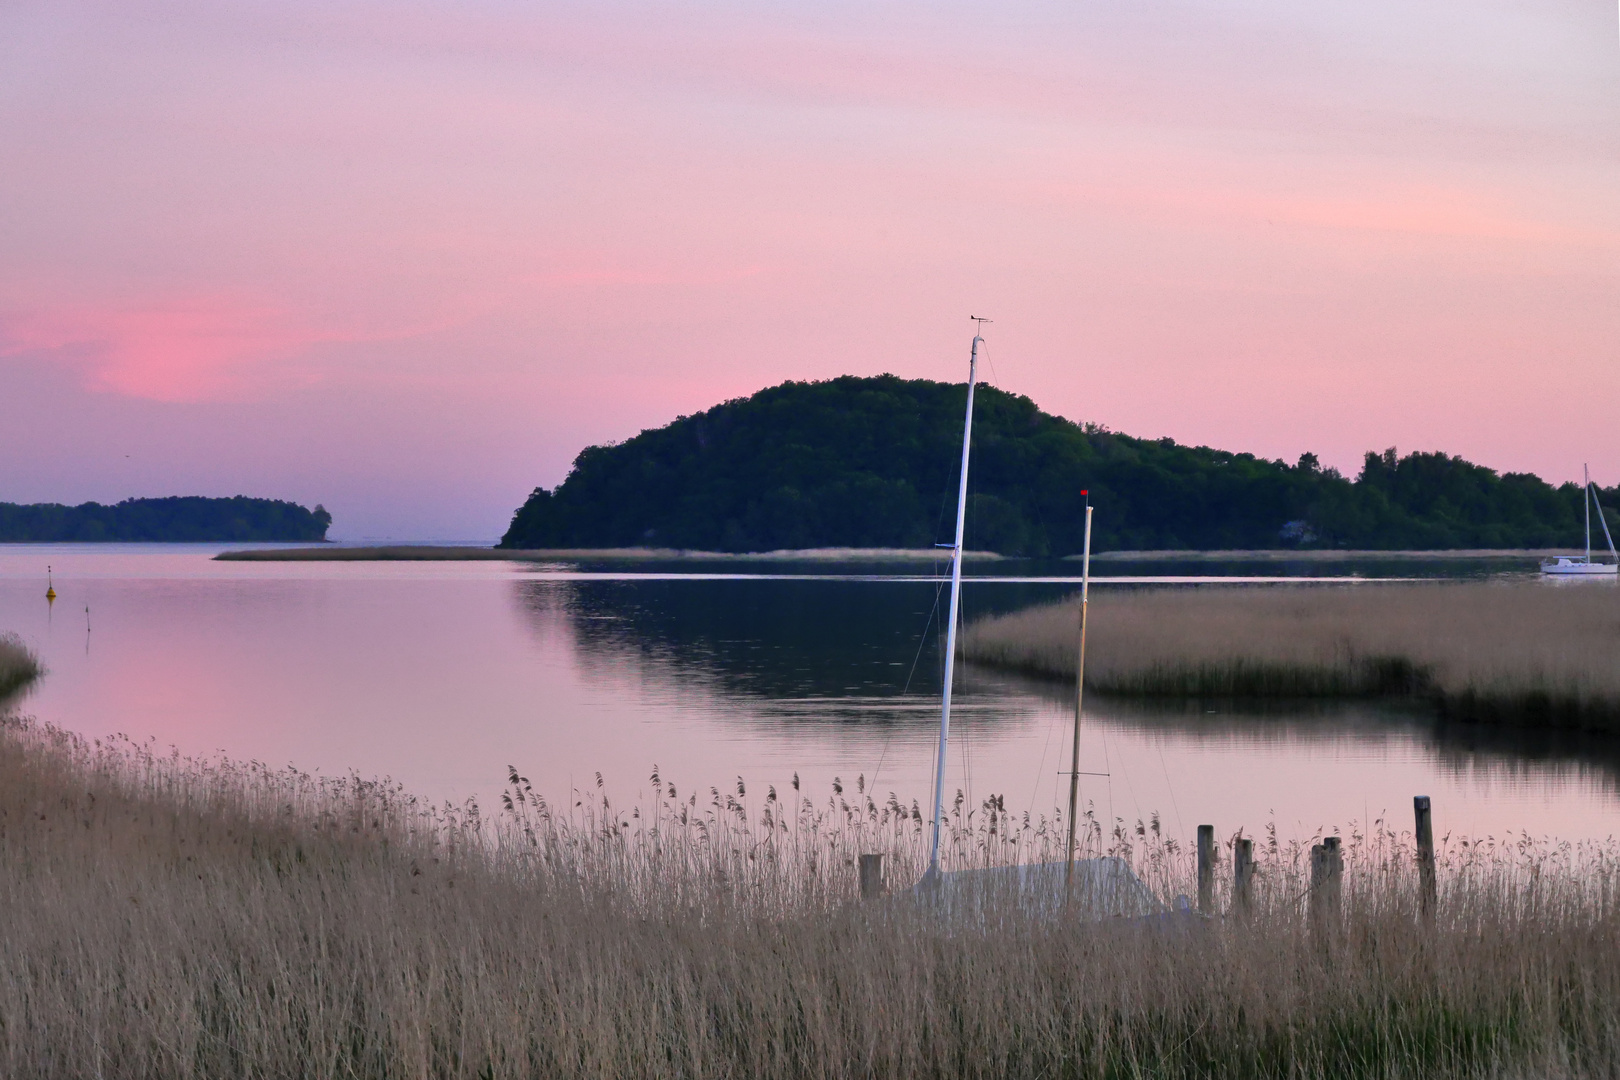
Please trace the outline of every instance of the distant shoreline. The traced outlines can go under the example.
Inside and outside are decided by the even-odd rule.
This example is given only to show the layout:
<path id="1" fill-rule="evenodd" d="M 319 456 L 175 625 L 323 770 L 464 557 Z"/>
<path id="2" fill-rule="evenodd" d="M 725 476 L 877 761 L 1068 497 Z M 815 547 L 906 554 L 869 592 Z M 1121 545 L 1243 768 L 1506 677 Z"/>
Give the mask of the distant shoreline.
<path id="1" fill-rule="evenodd" d="M 656 548 L 559 549 L 509 549 L 420 545 L 386 545 L 363 547 L 324 547 L 240 550 L 222 552 L 214 558 L 220 561 L 511 561 L 516 562 L 597 561 L 644 562 L 669 561 L 706 561 L 929 562 L 946 559 L 945 550 L 874 548 L 821 548 L 749 553 L 734 553 Z M 1006 557 L 990 552 L 968 552 L 965 557 L 972 561 L 1001 561 Z"/>
<path id="2" fill-rule="evenodd" d="M 289 542 L 306 544 L 324 542 L 332 517 L 319 503 L 312 510 L 291 501 L 237 495 L 228 497 L 193 496 L 137 497 L 106 506 L 93 501 L 74 506 L 52 503 L 23 504 L 0 502 L 0 543 L 232 543 Z"/>
<path id="3" fill-rule="evenodd" d="M 1092 561 L 1339 561 L 1354 559 L 1426 560 L 1439 559 L 1520 559 L 1582 554 L 1578 549 L 1410 549 L 1406 550 L 1342 549 L 1157 550 L 1113 551 L 1092 554 Z M 1064 561 L 1080 561 L 1081 555 L 1063 556 Z"/>
<path id="4" fill-rule="evenodd" d="M 314 561 L 495 561 L 528 562 L 582 561 L 640 562 L 883 562 L 906 563 L 933 562 L 946 558 L 944 549 L 824 548 L 735 553 L 660 548 L 548 549 L 506 549 L 478 547 L 398 544 L 348 547 L 333 545 L 292 548 L 232 550 L 214 556 L 220 561 L 291 562 Z M 1095 562 L 1241 561 L 1296 562 L 1344 561 L 1353 559 L 1440 560 L 1530 559 L 1573 553 L 1564 549 L 1444 549 L 1436 550 L 1200 550 L 1114 551 L 1092 554 Z M 1012 557 L 989 552 L 967 552 L 967 560 L 978 562 L 1013 561 Z M 1061 561 L 1077 561 L 1079 556 L 1065 556 Z"/>

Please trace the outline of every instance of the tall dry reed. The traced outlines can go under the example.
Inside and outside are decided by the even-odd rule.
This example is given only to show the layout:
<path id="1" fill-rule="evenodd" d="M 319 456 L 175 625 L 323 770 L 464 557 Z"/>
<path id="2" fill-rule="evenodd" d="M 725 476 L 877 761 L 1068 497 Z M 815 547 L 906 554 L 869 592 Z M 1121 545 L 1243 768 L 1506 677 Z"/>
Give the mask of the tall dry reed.
<path id="1" fill-rule="evenodd" d="M 1089 615 L 1087 686 L 1102 692 L 1135 695 L 1235 696 L 1426 694 L 1458 718 L 1620 730 L 1620 590 L 1602 585 L 1560 588 L 1533 583 L 1360 584 L 1351 586 L 1234 586 L 1096 590 Z M 1070 679 L 1075 673 L 1078 611 L 1072 600 L 973 623 L 963 635 L 963 655 L 971 661 Z"/>
<path id="2" fill-rule="evenodd" d="M 0 701 L 4 700 L 37 678 L 43 671 L 37 658 L 21 639 L 11 634 L 0 634 Z"/>
<path id="3" fill-rule="evenodd" d="M 1446 843 L 1440 856 L 1441 902 L 1432 926 L 1420 918 L 1409 841 L 1380 824 L 1347 838 L 1344 908 L 1336 919 L 1311 920 L 1303 847 L 1260 838 L 1257 892 L 1247 917 L 1083 922 L 1011 903 L 964 920 L 906 896 L 854 904 L 854 854 L 885 850 L 903 888 L 919 870 L 925 824 L 909 805 L 852 787 L 822 795 L 746 788 L 675 790 L 660 776 L 650 803 L 621 810 L 593 790 L 548 805 L 515 773 L 500 812 L 424 805 L 394 786 L 225 762 L 163 757 L 127 742 L 93 743 L 14 718 L 0 735 L 0 1075 L 23 1077 L 1412 1077 L 1611 1076 L 1620 1065 L 1620 927 L 1614 902 L 1620 856 L 1613 847 Z M 1062 826 L 956 802 L 947 854 L 954 866 L 1050 858 Z M 1163 895 L 1191 891 L 1188 854 L 1147 824 L 1086 821 L 1088 844 L 1126 859 Z"/>

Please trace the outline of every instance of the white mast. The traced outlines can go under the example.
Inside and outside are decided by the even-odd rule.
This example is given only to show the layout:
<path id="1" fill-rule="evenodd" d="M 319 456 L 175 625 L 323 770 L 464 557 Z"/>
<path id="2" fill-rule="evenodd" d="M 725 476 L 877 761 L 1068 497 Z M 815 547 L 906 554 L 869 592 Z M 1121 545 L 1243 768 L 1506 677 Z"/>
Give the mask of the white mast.
<path id="1" fill-rule="evenodd" d="M 1617 554 L 1612 535 L 1610 531 L 1603 513 L 1603 507 L 1597 496 L 1598 488 L 1588 479 L 1588 488 L 1591 503 L 1597 507 L 1599 522 L 1604 534 L 1611 558 L 1620 561 L 1620 554 Z"/>
<path id="2" fill-rule="evenodd" d="M 1583 507 L 1585 511 L 1586 547 L 1585 562 L 1589 564 L 1591 560 L 1591 539 L 1590 528 L 1591 506 L 1591 485 L 1588 466 L 1583 462 Z"/>
<path id="3" fill-rule="evenodd" d="M 943 802 L 958 618 L 970 447 L 977 357 L 983 338 L 976 332 L 972 342 L 959 486 L 959 495 L 952 558 L 952 573 L 947 632 L 941 719 L 936 770 L 931 851 L 929 867 L 924 879 L 937 878 L 943 814 Z M 980 325 L 991 320 L 972 317 Z"/>
<path id="4" fill-rule="evenodd" d="M 1072 882 L 1075 858 L 1077 806 L 1078 802 L 1079 748 L 1082 721 L 1090 558 L 1093 509 L 1089 504 L 1089 494 L 1083 491 L 1087 498 L 1085 513 L 1082 580 L 1076 684 L 1076 699 L 1071 756 L 1071 782 L 1068 805 L 1067 856 L 1065 875 L 1065 902 L 1072 896 Z"/>

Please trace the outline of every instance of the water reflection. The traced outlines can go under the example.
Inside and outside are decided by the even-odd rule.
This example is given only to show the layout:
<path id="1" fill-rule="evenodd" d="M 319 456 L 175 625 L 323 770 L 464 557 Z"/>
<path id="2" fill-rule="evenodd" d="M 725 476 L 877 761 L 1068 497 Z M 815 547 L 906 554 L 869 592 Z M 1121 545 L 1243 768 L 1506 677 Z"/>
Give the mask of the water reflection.
<path id="1" fill-rule="evenodd" d="M 866 698 L 937 697 L 940 689 L 940 588 L 936 583 L 912 581 L 677 581 L 663 580 L 567 581 L 526 580 L 514 584 L 517 601 L 538 634 L 551 636 L 563 621 L 585 669 L 607 676 L 629 663 L 656 668 L 664 678 L 715 684 L 729 693 L 765 701 L 818 700 L 834 704 L 854 694 Z M 1068 594 L 1070 585 L 996 584 L 965 590 L 968 617 L 1008 611 Z"/>
<path id="2" fill-rule="evenodd" d="M 393 776 L 427 798 L 497 797 L 506 764 L 516 764 L 547 793 L 564 793 L 601 771 L 622 802 L 635 799 L 654 763 L 686 787 L 728 784 L 738 775 L 780 789 L 798 772 L 806 792 L 825 797 L 835 776 L 924 801 L 930 792 L 939 685 L 937 583 L 912 580 L 654 580 L 621 572 L 605 577 L 497 563 L 211 563 L 209 550 L 158 546 L 82 549 L 49 546 L 0 552 L 0 627 L 20 633 L 49 669 L 22 705 L 41 719 L 96 737 L 120 731 L 189 753 L 215 752 L 330 772 Z M 1620 831 L 1619 754 L 1613 740 L 1444 725 L 1431 715 L 1356 702 L 1240 713 L 1222 705 L 1149 705 L 1092 700 L 1081 754 L 1082 796 L 1104 815 L 1133 819 L 1160 811 L 1174 833 L 1188 837 L 1199 822 L 1254 831 L 1274 818 L 1287 836 L 1409 810 L 1414 793 L 1435 796 L 1437 828 L 1480 834 L 1522 828 L 1574 838 Z M 1047 812 L 1062 798 L 1072 704 L 1068 687 L 968 667 L 958 699 L 949 783 L 975 797 L 1001 793 L 1009 806 Z M 969 617 L 1063 596 L 1073 585 L 1005 580 L 965 586 Z M 62 599 L 54 616 L 43 595 L 47 561 Z M 87 654 L 83 607 L 93 609 L 94 644 Z"/>
<path id="3" fill-rule="evenodd" d="M 774 707 L 771 714 L 803 719 L 859 720 L 883 702 L 932 715 L 940 689 L 941 659 L 937 585 L 917 582 L 686 581 L 529 581 L 513 586 L 535 630 L 554 636 L 562 623 L 585 670 L 611 680 L 629 663 L 656 670 L 660 679 L 688 681 Z M 1596 767 L 1620 784 L 1620 736 L 1554 730 L 1530 730 L 1448 722 L 1422 702 L 1133 700 L 1093 698 L 1091 712 L 1114 723 L 1181 737 L 1328 742 L 1397 736 L 1431 743 L 1439 759 L 1462 769 L 1485 756 L 1508 763 L 1580 763 Z M 966 699 L 1035 699 L 1059 709 L 1073 709 L 1073 688 L 1058 680 L 1036 679 L 965 664 L 962 676 Z M 983 588 L 968 600 L 969 618 L 1014 609 L 1066 595 L 1063 586 L 1003 585 Z"/>
<path id="4" fill-rule="evenodd" d="M 1103 815 L 1129 820 L 1161 810 L 1178 833 L 1210 818 L 1252 830 L 1273 819 L 1294 834 L 1389 815 L 1403 822 L 1413 794 L 1432 794 L 1446 811 L 1446 827 L 1479 835 L 1521 830 L 1603 836 L 1620 828 L 1620 738 L 1567 732 L 1525 731 L 1449 723 L 1421 703 L 1329 702 L 1135 701 L 1095 698 L 1089 704 L 1081 757 L 1086 796 Z M 513 588 L 532 630 L 551 638 L 567 637 L 585 677 L 612 685 L 633 668 L 645 683 L 673 687 L 671 697 L 704 698 L 710 723 L 783 750 L 774 760 L 816 761 L 804 739 L 829 723 L 840 727 L 839 754 L 847 775 L 880 762 L 904 795 L 924 796 L 937 716 L 940 660 L 934 584 L 899 582 L 524 582 Z M 1058 775 L 1073 707 L 1072 687 L 968 665 L 954 718 L 962 743 L 949 782 L 967 791 L 1011 793 L 1015 801 L 1037 811 L 1056 805 L 1066 784 Z M 1062 596 L 1063 586 L 994 585 L 969 598 L 971 616 Z"/>
<path id="5" fill-rule="evenodd" d="M 1268 701 L 1093 698 L 1089 713 L 1109 723 L 1167 737 L 1260 744 L 1333 745 L 1352 741 L 1369 745 L 1420 744 L 1438 766 L 1458 776 L 1486 772 L 1494 781 L 1508 784 L 1537 782 L 1551 774 L 1575 777 L 1597 784 L 1607 794 L 1620 796 L 1620 736 L 1606 733 L 1507 727 L 1447 720 L 1424 701 L 1345 701 L 1302 699 Z M 1067 709 L 1073 708 L 1073 690 L 1055 681 L 1006 676 L 1007 683 Z"/>

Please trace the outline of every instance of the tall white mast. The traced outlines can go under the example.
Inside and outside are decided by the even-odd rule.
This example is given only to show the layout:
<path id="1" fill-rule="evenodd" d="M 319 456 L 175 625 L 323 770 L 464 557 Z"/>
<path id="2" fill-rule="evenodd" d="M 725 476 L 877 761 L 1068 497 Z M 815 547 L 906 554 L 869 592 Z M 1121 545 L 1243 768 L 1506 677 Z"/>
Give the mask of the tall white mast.
<path id="1" fill-rule="evenodd" d="M 952 552 L 952 573 L 947 630 L 942 708 L 936 769 L 932 840 L 929 868 L 925 877 L 937 877 L 943 815 L 944 791 L 959 605 L 969 462 L 977 357 L 982 338 L 976 331 L 972 343 L 959 486 L 959 493 L 954 541 Z M 980 325 L 991 320 L 974 317 L 974 321 Z"/>
<path id="2" fill-rule="evenodd" d="M 1611 559 L 1620 562 L 1620 554 L 1617 554 L 1612 535 L 1607 524 L 1602 505 L 1597 496 L 1598 490 L 1597 486 L 1590 481 L 1588 475 L 1588 488 L 1591 504 L 1596 507 L 1600 525 L 1603 531 Z"/>
<path id="3" fill-rule="evenodd" d="M 1079 748 L 1083 711 L 1083 693 L 1085 665 L 1090 558 L 1093 511 L 1086 491 L 1081 492 L 1086 496 L 1080 612 L 1076 683 L 1076 698 L 1073 735 L 1071 749 L 1071 782 L 1068 805 L 1067 856 L 1065 875 L 1065 900 L 1071 899 L 1076 843 L 1076 825 L 1079 789 Z"/>
<path id="4" fill-rule="evenodd" d="M 1591 485 L 1588 466 L 1583 462 L 1583 507 L 1585 511 L 1586 549 L 1585 563 L 1591 563 L 1591 537 L 1590 528 L 1591 506 Z"/>

